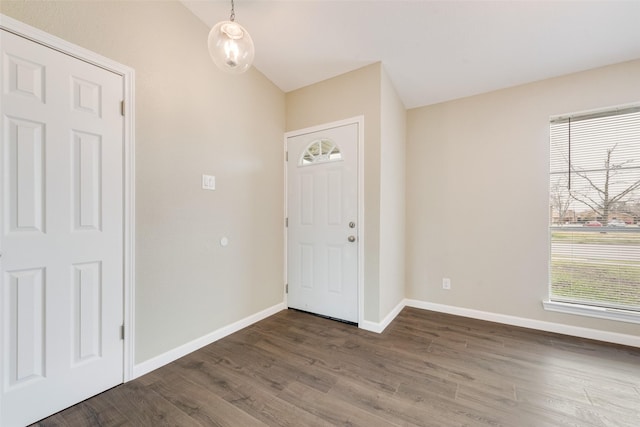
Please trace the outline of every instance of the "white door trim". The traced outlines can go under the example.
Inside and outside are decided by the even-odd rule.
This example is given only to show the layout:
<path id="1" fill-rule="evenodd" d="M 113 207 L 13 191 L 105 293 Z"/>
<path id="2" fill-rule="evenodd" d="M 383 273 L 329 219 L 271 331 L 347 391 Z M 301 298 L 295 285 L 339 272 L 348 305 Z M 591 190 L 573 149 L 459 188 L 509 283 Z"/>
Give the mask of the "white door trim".
<path id="1" fill-rule="evenodd" d="M 362 115 L 346 119 L 292 131 L 284 133 L 284 152 L 288 152 L 287 142 L 288 138 L 342 126 L 353 124 L 358 124 L 358 202 L 358 221 L 360 232 L 357 240 L 358 264 L 358 321 L 359 327 L 362 327 L 364 320 L 364 246 L 366 235 L 365 231 L 364 198 L 364 117 Z M 287 164 L 286 157 L 283 157 L 284 179 L 284 189 L 285 193 L 284 202 L 284 206 L 285 218 L 288 218 Z M 288 237 L 288 230 L 285 226 L 284 233 L 284 283 L 288 283 L 287 271 Z M 287 295 L 285 290 L 284 297 L 284 303 L 288 308 Z"/>
<path id="2" fill-rule="evenodd" d="M 123 98 L 125 102 L 123 139 L 124 143 L 123 151 L 124 155 L 123 163 L 123 204 L 124 246 L 123 250 L 124 314 L 124 375 L 123 382 L 133 379 L 134 347 L 134 317 L 135 306 L 134 302 L 135 288 L 135 190 L 135 150 L 134 115 L 135 111 L 134 94 L 135 70 L 129 67 L 111 60 L 102 56 L 2 14 L 0 14 L 0 28 L 35 42 L 115 73 L 122 76 L 124 81 L 124 89 Z"/>

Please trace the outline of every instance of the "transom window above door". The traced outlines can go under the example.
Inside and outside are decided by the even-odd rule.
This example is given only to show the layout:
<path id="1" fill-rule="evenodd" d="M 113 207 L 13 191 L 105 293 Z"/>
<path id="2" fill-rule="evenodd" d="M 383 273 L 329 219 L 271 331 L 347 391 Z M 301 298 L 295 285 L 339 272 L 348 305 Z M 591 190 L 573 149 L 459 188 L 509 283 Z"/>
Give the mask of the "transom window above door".
<path id="1" fill-rule="evenodd" d="M 305 148 L 299 161 L 299 166 L 309 166 L 314 164 L 330 162 L 341 161 L 343 157 L 339 147 L 334 142 L 329 139 L 319 139 L 312 142 Z"/>

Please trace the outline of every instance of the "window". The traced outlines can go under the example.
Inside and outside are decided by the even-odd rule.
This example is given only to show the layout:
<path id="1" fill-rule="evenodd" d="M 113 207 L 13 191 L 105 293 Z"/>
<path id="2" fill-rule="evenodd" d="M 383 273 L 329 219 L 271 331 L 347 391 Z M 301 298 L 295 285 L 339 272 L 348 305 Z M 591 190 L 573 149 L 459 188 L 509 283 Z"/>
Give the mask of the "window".
<path id="1" fill-rule="evenodd" d="M 316 140 L 309 144 L 302 154 L 302 155 L 299 161 L 299 166 L 306 166 L 318 163 L 322 163 L 338 161 L 342 161 L 342 155 L 338 146 L 332 141 L 328 139 L 319 139 L 321 140 Z"/>
<path id="2" fill-rule="evenodd" d="M 640 312 L 640 106 L 630 108 L 621 108 L 587 114 L 579 114 L 553 118 L 550 122 L 550 237 L 551 242 L 550 277 L 550 301 Z"/>

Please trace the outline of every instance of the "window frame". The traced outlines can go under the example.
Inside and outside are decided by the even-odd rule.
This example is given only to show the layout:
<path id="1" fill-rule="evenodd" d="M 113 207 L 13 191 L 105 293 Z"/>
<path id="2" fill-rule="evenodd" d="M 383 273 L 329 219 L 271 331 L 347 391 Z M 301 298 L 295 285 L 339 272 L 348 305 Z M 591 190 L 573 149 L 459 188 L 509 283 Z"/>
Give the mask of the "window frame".
<path id="1" fill-rule="evenodd" d="M 606 304 L 600 305 L 595 301 L 585 303 L 577 298 L 573 301 L 569 298 L 554 298 L 552 291 L 552 267 L 553 256 L 552 249 L 553 213 L 551 205 L 548 212 L 550 216 L 547 227 L 549 240 L 548 277 L 547 298 L 542 302 L 545 310 L 572 314 L 640 324 L 640 306 L 638 310 L 606 306 Z M 552 141 L 551 129 L 554 124 L 567 123 L 571 124 L 571 121 L 578 121 L 640 112 L 640 103 L 634 103 L 619 106 L 549 117 L 549 158 L 551 163 L 553 154 L 551 146 Z M 549 185 L 549 199 L 552 195 L 551 189 L 554 172 L 550 163 L 547 185 Z M 567 174 L 571 176 L 571 163 L 568 164 Z"/>

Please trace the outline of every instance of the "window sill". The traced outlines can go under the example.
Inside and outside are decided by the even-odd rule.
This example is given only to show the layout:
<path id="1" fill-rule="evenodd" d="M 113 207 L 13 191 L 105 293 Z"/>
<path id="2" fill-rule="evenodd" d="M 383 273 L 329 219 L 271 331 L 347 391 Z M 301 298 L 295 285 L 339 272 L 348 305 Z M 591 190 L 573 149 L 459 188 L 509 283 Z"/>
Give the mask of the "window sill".
<path id="1" fill-rule="evenodd" d="M 599 307 L 553 301 L 546 300 L 542 302 L 545 310 L 570 314 L 599 318 L 617 321 L 640 324 L 640 313 L 632 311 Z"/>

